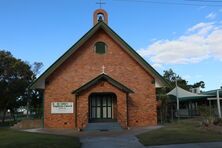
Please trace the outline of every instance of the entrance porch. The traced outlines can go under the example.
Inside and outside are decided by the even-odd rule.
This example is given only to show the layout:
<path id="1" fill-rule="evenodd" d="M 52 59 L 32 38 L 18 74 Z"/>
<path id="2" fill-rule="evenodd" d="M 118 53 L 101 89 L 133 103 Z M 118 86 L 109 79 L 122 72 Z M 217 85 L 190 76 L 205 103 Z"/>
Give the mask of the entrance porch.
<path id="1" fill-rule="evenodd" d="M 73 92 L 74 95 L 75 93 L 75 127 L 79 129 L 84 129 L 90 125 L 96 125 L 91 123 L 100 123 L 107 126 L 109 124 L 103 124 L 106 123 L 115 123 L 119 124 L 122 128 L 127 128 L 128 126 L 128 99 L 129 93 L 130 93 L 134 92 L 128 88 L 105 74 L 102 74 L 90 81 Z M 111 124 L 115 127 L 117 126 L 115 125 Z"/>

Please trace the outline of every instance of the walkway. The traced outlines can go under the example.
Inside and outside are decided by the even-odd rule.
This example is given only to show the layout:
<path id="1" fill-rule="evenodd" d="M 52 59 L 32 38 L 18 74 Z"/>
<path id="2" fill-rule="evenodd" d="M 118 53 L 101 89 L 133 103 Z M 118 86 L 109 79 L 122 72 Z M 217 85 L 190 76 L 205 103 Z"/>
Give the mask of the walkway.
<path id="1" fill-rule="evenodd" d="M 101 137 L 85 138 L 81 138 L 82 148 L 143 148 L 144 146 L 140 143 L 136 137 L 132 136 L 123 136 L 109 137 L 103 136 L 105 137 Z"/>
<path id="2" fill-rule="evenodd" d="M 136 135 L 145 132 L 150 131 L 154 129 L 160 128 L 160 126 L 157 126 L 153 127 L 135 128 L 133 129 L 121 131 L 117 131 L 101 132 L 83 132 L 79 134 L 80 140 L 82 144 L 82 148 L 105 148 L 103 147 L 110 148 L 144 148 L 144 147 L 138 140 L 135 136 Z"/>
<path id="3" fill-rule="evenodd" d="M 159 146 L 150 146 L 146 148 L 222 148 L 222 142 L 211 142 L 209 143 L 198 143 L 182 144 L 167 145 Z"/>
<path id="4" fill-rule="evenodd" d="M 68 129 L 32 129 L 26 130 L 24 131 L 31 132 L 45 133 L 52 134 L 63 135 L 76 136 L 80 137 L 80 140 L 82 144 L 82 148 L 134 148 L 222 148 L 222 142 L 199 143 L 181 144 L 166 145 L 156 146 L 146 146 L 146 147 L 141 144 L 135 136 L 141 133 L 150 131 L 162 127 L 160 126 L 156 126 L 154 127 L 136 128 L 128 130 L 118 131 L 108 131 L 100 132 L 102 131 L 94 132 L 79 132 Z"/>

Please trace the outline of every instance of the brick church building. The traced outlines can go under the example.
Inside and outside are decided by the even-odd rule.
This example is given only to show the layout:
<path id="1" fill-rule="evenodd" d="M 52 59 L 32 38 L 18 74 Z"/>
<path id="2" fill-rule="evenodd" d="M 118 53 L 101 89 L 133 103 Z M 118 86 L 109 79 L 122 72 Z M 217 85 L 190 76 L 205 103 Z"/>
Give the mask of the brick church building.
<path id="1" fill-rule="evenodd" d="M 69 49 L 53 64 L 32 84 L 31 88 L 44 90 L 44 128 L 61 128 L 84 129 L 89 123 L 100 122 L 116 122 L 123 128 L 143 126 L 156 125 L 157 123 L 157 111 L 156 88 L 168 85 L 161 75 L 145 61 L 142 57 L 108 26 L 108 15 L 106 11 L 102 9 L 99 9 L 94 12 L 93 19 L 94 26 L 76 43 Z"/>

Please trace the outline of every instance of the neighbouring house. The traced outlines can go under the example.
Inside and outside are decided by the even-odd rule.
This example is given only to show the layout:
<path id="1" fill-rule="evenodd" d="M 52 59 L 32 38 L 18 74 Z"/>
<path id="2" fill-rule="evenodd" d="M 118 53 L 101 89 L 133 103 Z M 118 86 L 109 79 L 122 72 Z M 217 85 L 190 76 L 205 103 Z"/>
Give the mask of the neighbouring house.
<path id="1" fill-rule="evenodd" d="M 157 111 L 156 88 L 168 86 L 168 84 L 160 74 L 151 66 L 116 33 L 108 26 L 108 15 L 106 11 L 102 9 L 99 9 L 94 12 L 93 19 L 93 27 L 76 43 L 69 49 L 53 64 L 32 84 L 31 89 L 37 89 L 44 90 L 44 127 L 49 128 L 69 128 L 84 129 L 88 123 L 95 122 L 117 122 L 122 128 L 157 125 Z"/>
<path id="2" fill-rule="evenodd" d="M 168 95 L 170 99 L 169 104 L 172 115 L 170 116 L 183 117 L 189 117 L 200 116 L 199 107 L 202 106 L 209 106 L 209 111 L 212 116 L 216 116 L 220 118 L 222 117 L 221 112 L 222 88 L 219 89 L 202 92 L 201 92 L 199 88 L 197 89 L 193 89 L 190 91 L 185 90 L 182 88 L 178 86 L 173 89 L 166 95 Z"/>

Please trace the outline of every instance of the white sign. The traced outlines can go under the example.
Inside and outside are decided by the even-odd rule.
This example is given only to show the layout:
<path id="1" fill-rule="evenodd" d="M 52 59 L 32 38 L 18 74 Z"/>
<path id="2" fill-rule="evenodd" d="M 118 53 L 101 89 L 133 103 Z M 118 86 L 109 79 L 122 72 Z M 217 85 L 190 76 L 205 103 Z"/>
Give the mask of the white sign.
<path id="1" fill-rule="evenodd" d="M 73 113 L 73 102 L 52 102 L 51 105 L 51 113 L 54 114 L 60 114 Z"/>

